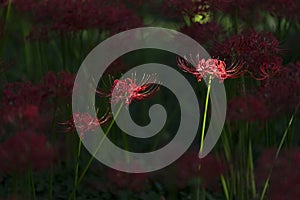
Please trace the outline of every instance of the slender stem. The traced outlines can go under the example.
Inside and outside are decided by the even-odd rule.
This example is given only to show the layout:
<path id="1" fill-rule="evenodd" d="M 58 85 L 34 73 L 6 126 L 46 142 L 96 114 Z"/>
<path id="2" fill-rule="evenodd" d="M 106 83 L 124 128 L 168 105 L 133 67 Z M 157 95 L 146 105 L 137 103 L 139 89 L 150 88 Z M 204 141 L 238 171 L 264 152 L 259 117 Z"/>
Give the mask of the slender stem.
<path id="1" fill-rule="evenodd" d="M 249 143 L 249 157 L 248 155 L 249 160 L 250 170 L 250 179 L 251 181 L 252 195 L 255 200 L 257 194 L 256 193 L 255 181 L 254 168 L 253 161 L 252 146 L 252 142 L 250 138 Z"/>
<path id="2" fill-rule="evenodd" d="M 231 199 L 229 197 L 228 187 L 225 179 L 223 175 L 221 175 L 221 181 L 224 192 L 226 199 L 227 200 Z"/>
<path id="3" fill-rule="evenodd" d="M 50 175 L 49 180 L 49 200 L 52 200 L 53 198 L 53 172 L 54 174 L 53 170 L 54 172 L 53 162 L 51 165 L 50 173 L 49 177 Z"/>
<path id="4" fill-rule="evenodd" d="M 105 138 L 106 138 L 114 123 L 116 118 L 117 118 L 120 112 L 122 107 L 123 107 L 123 103 L 122 102 L 116 113 L 115 117 L 111 122 L 104 135 L 104 136 L 99 143 L 95 151 L 88 162 L 83 171 L 79 177 L 76 187 L 75 186 L 70 196 L 69 197 L 70 200 L 71 198 L 76 191 L 79 184 L 81 182 L 90 166 L 96 155 L 102 146 L 103 143 Z"/>
<path id="5" fill-rule="evenodd" d="M 76 163 L 75 172 L 74 184 L 74 188 L 77 188 L 78 180 L 78 176 L 79 162 L 81 151 L 81 145 L 82 143 L 80 138 L 79 137 L 78 148 Z M 76 193 L 73 194 L 73 199 L 75 200 L 76 198 Z"/>
<path id="6" fill-rule="evenodd" d="M 64 33 L 61 37 L 61 50 L 62 64 L 63 66 L 62 67 L 65 71 L 66 69 L 66 59 L 65 46 L 66 46 L 64 38 Z"/>
<path id="7" fill-rule="evenodd" d="M 210 93 L 211 87 L 212 76 L 209 77 L 209 82 L 208 82 L 206 98 L 205 103 L 205 107 L 203 120 L 201 136 L 200 149 L 200 154 L 201 154 L 203 149 L 204 143 L 205 128 L 207 115 L 208 106 Z M 197 184 L 196 199 L 199 200 L 200 196 L 200 181 L 198 176 L 197 180 Z M 200 171 L 201 166 L 199 164 L 198 169 Z"/>
<path id="8" fill-rule="evenodd" d="M 5 45 L 5 41 L 6 41 L 4 37 L 7 26 L 7 24 L 10 18 L 11 9 L 12 5 L 12 0 L 8 0 L 8 3 L 6 11 L 4 23 L 2 29 L 3 27 L 3 37 L 2 44 L 0 46 L 0 53 L 1 55 L 3 50 Z"/>
<path id="9" fill-rule="evenodd" d="M 206 191 L 204 187 L 202 189 L 202 200 L 205 200 L 206 198 Z"/>
<path id="10" fill-rule="evenodd" d="M 296 114 L 298 110 L 300 104 L 298 104 L 295 110 L 295 111 L 291 117 L 288 124 L 287 128 L 286 128 L 284 133 L 281 139 L 280 143 L 276 152 L 274 161 L 273 162 L 272 166 L 270 170 L 267 178 L 265 182 L 263 190 L 261 195 L 260 200 L 263 200 L 265 195 L 266 194 L 270 179 L 277 160 L 279 156 L 281 150 L 283 146 L 283 145 L 288 133 L 288 131 L 290 128 L 294 120 Z"/>
<path id="11" fill-rule="evenodd" d="M 34 181 L 32 170 L 30 168 L 29 173 L 29 180 L 31 188 L 32 198 L 34 200 L 36 200 L 35 190 L 35 186 Z"/>
<path id="12" fill-rule="evenodd" d="M 196 190 L 195 195 L 196 195 L 195 199 L 198 200 L 200 199 L 200 177 L 197 177 L 196 180 Z M 199 164 L 198 169 L 199 172 L 201 167 L 201 166 Z"/>
<path id="13" fill-rule="evenodd" d="M 54 107 L 52 116 L 51 131 L 51 139 L 50 137 L 51 144 L 53 144 L 55 140 L 56 136 L 55 138 L 55 122 L 58 103 L 57 104 L 57 99 L 55 99 L 54 102 Z M 49 182 L 49 200 L 52 200 L 53 196 L 53 187 L 54 171 L 54 164 L 52 161 L 50 169 Z"/>
<path id="14" fill-rule="evenodd" d="M 26 174 L 25 182 L 27 182 L 23 185 L 26 187 L 27 191 L 25 189 L 27 197 L 29 199 L 31 199 L 32 194 L 31 193 L 31 188 L 32 190 L 31 185 L 30 170 L 29 168 Z"/>
<path id="15" fill-rule="evenodd" d="M 204 142 L 205 127 L 206 123 L 207 114 L 208 106 L 209 98 L 210 94 L 211 86 L 212 77 L 210 75 L 209 79 L 206 97 L 205 106 L 203 121 L 202 127 L 201 138 L 200 149 L 200 153 L 202 153 Z"/>

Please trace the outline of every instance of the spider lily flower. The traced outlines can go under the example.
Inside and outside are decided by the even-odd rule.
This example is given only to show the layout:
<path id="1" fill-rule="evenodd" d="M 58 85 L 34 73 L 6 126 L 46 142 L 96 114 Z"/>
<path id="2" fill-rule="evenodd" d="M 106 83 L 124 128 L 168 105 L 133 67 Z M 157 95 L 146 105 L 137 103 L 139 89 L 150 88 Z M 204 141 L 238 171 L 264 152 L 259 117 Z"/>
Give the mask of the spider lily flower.
<path id="1" fill-rule="evenodd" d="M 259 74 L 257 77 L 254 72 L 253 74 L 250 70 L 249 73 L 255 80 L 260 80 L 258 81 L 264 80 L 271 77 L 272 76 L 277 73 L 281 71 L 279 70 L 283 70 L 282 69 L 281 65 L 277 65 L 274 63 L 269 64 L 267 63 L 263 63 L 259 68 L 260 73 Z"/>
<path id="2" fill-rule="evenodd" d="M 85 133 L 96 130 L 99 126 L 99 125 L 102 126 L 106 124 L 109 120 L 111 118 L 111 114 L 112 113 L 108 112 L 103 115 L 103 116 L 99 118 L 95 118 L 88 113 L 77 113 L 73 114 L 73 118 L 67 122 L 61 124 L 64 124 L 68 126 L 67 131 L 68 132 L 75 130 L 75 124 L 77 130 L 80 134 L 80 137 L 83 138 Z"/>
<path id="3" fill-rule="evenodd" d="M 279 68 L 283 66 L 283 61 L 281 57 L 282 51 L 280 48 L 280 45 L 277 39 L 269 32 L 261 31 L 263 32 L 258 32 L 254 30 L 245 30 L 241 33 L 228 38 L 219 44 L 215 46 L 215 49 L 212 54 L 228 61 L 237 60 L 241 61 L 243 64 L 244 71 L 248 73 L 252 77 L 257 80 L 263 80 L 271 76 L 277 72 Z"/>
<path id="4" fill-rule="evenodd" d="M 178 65 L 184 72 L 188 72 L 196 77 L 198 82 L 199 82 L 204 78 L 210 77 L 219 79 L 222 83 L 225 79 L 230 78 L 235 78 L 239 76 L 243 73 L 241 70 L 242 66 L 240 62 L 235 63 L 229 67 L 226 66 L 225 62 L 217 59 L 208 59 L 206 60 L 202 58 L 202 59 L 199 58 L 199 54 L 194 61 L 192 58 L 188 61 L 187 57 L 183 58 L 178 57 L 177 60 Z"/>
<path id="5" fill-rule="evenodd" d="M 110 99 L 110 103 L 112 104 L 116 104 L 122 101 L 127 108 L 133 101 L 140 101 L 153 96 L 159 89 L 159 87 L 158 83 L 156 79 L 156 74 L 148 75 L 144 74 L 142 78 L 138 83 L 137 79 L 136 74 L 133 74 L 131 78 L 119 79 L 115 79 L 109 92 L 107 93 L 103 91 L 99 90 L 96 92 L 101 95 L 99 96 L 109 97 Z"/>

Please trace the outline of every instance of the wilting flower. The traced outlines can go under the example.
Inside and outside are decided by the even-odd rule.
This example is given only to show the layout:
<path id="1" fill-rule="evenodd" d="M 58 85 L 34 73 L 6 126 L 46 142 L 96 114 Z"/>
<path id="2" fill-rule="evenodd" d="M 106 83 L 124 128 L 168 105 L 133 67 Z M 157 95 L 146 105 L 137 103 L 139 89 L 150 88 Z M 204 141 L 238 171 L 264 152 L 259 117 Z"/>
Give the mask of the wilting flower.
<path id="1" fill-rule="evenodd" d="M 104 125 L 108 122 L 111 117 L 111 113 L 107 113 L 100 118 L 94 118 L 91 114 L 87 113 L 75 113 L 74 115 L 73 113 L 73 118 L 67 122 L 61 124 L 67 125 L 68 126 L 67 131 L 70 132 L 76 129 L 79 133 L 81 138 L 83 138 L 85 133 L 94 131 L 100 126 Z"/>
<path id="2" fill-rule="evenodd" d="M 195 76 L 196 77 L 198 82 L 199 82 L 204 78 L 208 78 L 208 77 L 220 79 L 218 80 L 223 81 L 228 78 L 235 78 L 242 74 L 241 69 L 242 65 L 238 63 L 234 64 L 227 68 L 225 62 L 217 59 L 208 59 L 206 60 L 202 58 L 201 60 L 198 55 L 196 56 L 196 61 L 195 61 L 191 58 L 189 62 L 187 59 L 179 58 L 177 59 L 178 63 L 178 65 L 182 70 L 191 74 Z"/>
<path id="3" fill-rule="evenodd" d="M 144 75 L 139 83 L 137 80 L 136 74 L 132 74 L 132 78 L 119 79 L 115 79 L 113 83 L 112 87 L 109 93 L 104 92 L 99 90 L 96 92 L 102 96 L 109 97 L 112 104 L 116 104 L 120 102 L 122 102 L 127 106 L 129 106 L 132 102 L 137 100 L 138 101 L 148 98 L 154 95 L 159 89 L 155 74 L 151 75 Z"/>
<path id="4" fill-rule="evenodd" d="M 282 60 L 280 56 L 279 42 L 276 39 L 272 34 L 267 32 L 263 32 L 259 33 L 254 30 L 246 30 L 240 34 L 232 36 L 232 37 L 227 39 L 220 44 L 216 46 L 214 54 L 219 57 L 228 61 L 237 60 L 243 63 L 244 69 L 254 78 L 258 80 L 262 80 L 267 78 L 278 71 L 282 65 Z"/>
<path id="5" fill-rule="evenodd" d="M 54 160 L 54 150 L 48 144 L 45 135 L 39 134 L 34 133 L 36 132 L 28 131 L 20 132 L 14 135 L 7 139 L 4 143 L 0 145 L 0 158 L 2 159 L 0 163 L 0 168 L 2 172 L 8 173 L 23 172 L 29 169 L 40 170 L 49 167 Z"/>

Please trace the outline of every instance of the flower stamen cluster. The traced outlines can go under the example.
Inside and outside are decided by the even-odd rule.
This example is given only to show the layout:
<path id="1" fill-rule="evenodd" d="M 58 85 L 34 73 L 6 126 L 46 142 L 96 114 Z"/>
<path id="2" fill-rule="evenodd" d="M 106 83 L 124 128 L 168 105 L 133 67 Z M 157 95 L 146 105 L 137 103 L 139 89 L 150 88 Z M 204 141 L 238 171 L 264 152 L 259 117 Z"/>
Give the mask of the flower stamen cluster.
<path id="1" fill-rule="evenodd" d="M 196 60 L 193 60 L 192 56 L 189 57 L 192 58 L 188 60 L 185 56 L 184 60 L 183 58 L 179 58 L 177 59 L 178 65 L 184 72 L 188 72 L 196 77 L 198 82 L 199 82 L 204 78 L 209 78 L 207 77 L 215 78 L 219 79 L 222 83 L 225 79 L 230 78 L 235 78 L 241 75 L 242 73 L 241 69 L 242 65 L 238 62 L 234 64 L 229 67 L 226 66 L 225 62 L 217 59 L 203 59 L 205 58 L 200 59 L 199 54 L 196 56 Z"/>
<path id="2" fill-rule="evenodd" d="M 138 82 L 136 75 L 136 73 L 134 73 L 131 78 L 120 79 L 116 79 L 114 80 L 110 91 L 108 94 L 106 92 L 100 91 L 96 91 L 102 96 L 109 97 L 110 99 L 110 103 L 115 104 L 116 104 L 123 101 L 124 105 L 128 107 L 132 102 L 136 100 L 138 101 L 143 100 L 152 96 L 159 90 L 159 86 L 155 74 L 149 75 L 144 74 L 141 80 L 141 81 Z"/>

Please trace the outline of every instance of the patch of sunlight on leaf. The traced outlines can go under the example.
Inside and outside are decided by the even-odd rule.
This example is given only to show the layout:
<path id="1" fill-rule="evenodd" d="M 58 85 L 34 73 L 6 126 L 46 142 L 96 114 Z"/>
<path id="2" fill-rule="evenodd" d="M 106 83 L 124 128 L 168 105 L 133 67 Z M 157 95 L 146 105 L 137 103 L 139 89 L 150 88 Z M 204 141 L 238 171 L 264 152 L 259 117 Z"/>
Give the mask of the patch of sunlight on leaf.
<path id="1" fill-rule="evenodd" d="M 197 23 L 204 24 L 208 22 L 209 22 L 210 18 L 210 15 L 207 11 L 206 13 L 196 14 L 192 20 L 193 20 L 193 22 Z"/>

